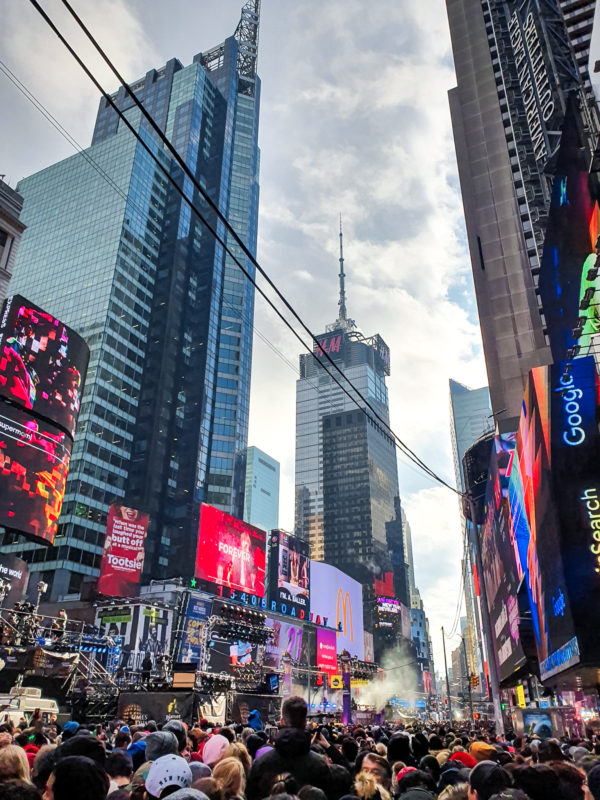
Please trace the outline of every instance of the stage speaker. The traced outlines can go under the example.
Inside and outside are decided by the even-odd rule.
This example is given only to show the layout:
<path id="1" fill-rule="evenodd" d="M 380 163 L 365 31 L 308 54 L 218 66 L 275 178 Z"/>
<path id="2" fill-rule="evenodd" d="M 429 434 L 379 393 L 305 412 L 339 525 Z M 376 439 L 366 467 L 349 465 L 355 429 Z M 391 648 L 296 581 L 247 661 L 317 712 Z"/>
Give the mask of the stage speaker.
<path id="1" fill-rule="evenodd" d="M 197 665 L 194 663 L 175 662 L 173 665 L 173 689 L 193 689 L 195 685 L 195 680 Z"/>

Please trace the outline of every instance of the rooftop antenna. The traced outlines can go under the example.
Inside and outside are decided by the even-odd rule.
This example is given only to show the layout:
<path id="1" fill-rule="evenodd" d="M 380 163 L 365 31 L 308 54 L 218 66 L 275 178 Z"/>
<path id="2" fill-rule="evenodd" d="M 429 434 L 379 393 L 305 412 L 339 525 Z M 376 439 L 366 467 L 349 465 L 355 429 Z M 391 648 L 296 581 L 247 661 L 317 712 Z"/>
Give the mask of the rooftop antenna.
<path id="1" fill-rule="evenodd" d="M 339 233 L 340 245 L 340 254 L 339 261 L 340 267 L 339 278 L 340 286 L 339 313 L 339 320 L 347 320 L 346 300 L 345 293 L 345 277 L 344 268 L 343 245 L 342 216 L 340 212 L 340 229 Z"/>

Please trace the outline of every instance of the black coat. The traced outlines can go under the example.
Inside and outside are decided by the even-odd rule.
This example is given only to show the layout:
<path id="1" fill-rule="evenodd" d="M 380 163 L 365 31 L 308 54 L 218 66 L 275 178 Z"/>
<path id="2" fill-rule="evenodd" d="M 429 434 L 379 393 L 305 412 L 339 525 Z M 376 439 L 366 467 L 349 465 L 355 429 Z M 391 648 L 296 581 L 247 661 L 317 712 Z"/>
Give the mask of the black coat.
<path id="1" fill-rule="evenodd" d="M 246 800 L 261 800 L 268 797 L 275 777 L 285 773 L 291 773 L 296 780 L 298 791 L 307 784 L 320 788 L 327 794 L 329 789 L 330 777 L 329 767 L 325 758 L 310 750 L 311 736 L 307 731 L 289 727 L 282 728 L 275 742 L 274 749 L 263 755 L 253 763 L 248 778 L 246 789 Z"/>

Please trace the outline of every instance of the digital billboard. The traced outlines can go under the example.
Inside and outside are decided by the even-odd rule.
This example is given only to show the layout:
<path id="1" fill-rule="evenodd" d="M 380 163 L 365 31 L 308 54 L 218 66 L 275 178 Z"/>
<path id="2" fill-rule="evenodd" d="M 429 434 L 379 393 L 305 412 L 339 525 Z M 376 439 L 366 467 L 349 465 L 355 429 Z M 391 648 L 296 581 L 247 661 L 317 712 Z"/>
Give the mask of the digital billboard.
<path id="1" fill-rule="evenodd" d="M 316 669 L 332 674 L 338 673 L 336 643 L 336 632 L 328 629 L 318 628 L 316 632 Z"/>
<path id="2" fill-rule="evenodd" d="M 273 637 L 266 643 L 264 657 L 264 666 L 273 669 L 281 669 L 281 658 L 286 651 L 295 663 L 306 662 L 305 654 L 303 648 L 303 629 L 301 625 L 296 625 L 271 618 L 266 618 L 265 625 L 273 630 Z"/>
<path id="3" fill-rule="evenodd" d="M 597 176 L 590 173 L 577 121 L 580 111 L 569 101 L 559 148 L 553 173 L 553 186 L 539 279 L 539 288 L 554 361 L 564 360 L 576 354 L 583 356 L 600 351 L 600 280 L 597 262 L 597 244 L 600 227 Z"/>
<path id="4" fill-rule="evenodd" d="M 189 663 L 200 662 L 202 655 L 202 637 L 203 627 L 205 622 L 211 614 L 212 606 L 212 602 L 197 596 L 192 592 L 189 597 L 186 612 L 183 622 L 183 626 L 179 657 L 180 661 Z"/>
<path id="5" fill-rule="evenodd" d="M 22 601 L 26 592 L 29 574 L 27 563 L 23 560 L 13 555 L 7 554 L 0 556 L 0 578 L 2 578 L 10 584 L 10 590 L 8 591 L 4 600 L 4 605 L 9 608 L 16 603 Z"/>
<path id="6" fill-rule="evenodd" d="M 72 445 L 70 437 L 53 425 L 35 419 L 29 414 L 6 402 L 0 401 L 0 524 L 45 544 L 52 545 L 55 537 L 64 495 Z"/>
<path id="7" fill-rule="evenodd" d="M 310 611 L 310 570 L 309 547 L 308 543 L 281 531 L 273 530 L 269 535 L 269 608 L 276 611 L 303 619 L 308 619 Z"/>
<path id="8" fill-rule="evenodd" d="M 552 427 L 562 423 L 555 418 L 551 423 L 551 407 L 562 390 L 557 384 L 557 375 L 563 375 L 563 366 L 557 365 L 551 369 L 547 367 L 536 368 L 529 373 L 517 437 L 516 453 L 509 480 L 509 500 L 511 515 L 511 539 L 516 553 L 519 576 L 525 579 L 542 680 L 579 662 L 580 656 L 562 558 L 563 545 L 551 469 L 556 469 L 555 456 L 552 446 Z M 565 444 L 562 452 L 572 449 Z M 562 536 L 568 538 L 569 534 L 565 529 Z"/>
<path id="9" fill-rule="evenodd" d="M 511 542 L 510 512 L 508 502 L 508 484 L 512 470 L 516 443 L 516 434 L 505 434 L 494 437 L 485 495 L 484 520 L 479 529 L 479 540 L 486 595 L 492 631 L 495 641 L 494 649 L 500 680 L 504 681 L 525 663 L 526 659 L 520 636 L 518 599 L 519 575 L 515 551 Z"/>
<path id="10" fill-rule="evenodd" d="M 364 660 L 363 612 L 362 589 L 361 584 L 337 568 L 322 562 L 310 561 L 311 614 L 328 619 L 328 626 L 336 630 L 337 646 L 338 653 L 345 649 L 352 655 Z"/>
<path id="11" fill-rule="evenodd" d="M 83 339 L 74 331 L 52 316 L 17 294 L 5 300 L 0 321 L 0 395 L 14 403 L 52 422 L 73 436 L 80 407 L 83 385 L 89 359 L 89 348 Z"/>
<path id="12" fill-rule="evenodd" d="M 236 591 L 244 595 L 253 595 L 263 599 L 265 591 L 266 535 L 265 531 L 250 525 L 218 509 L 203 503 L 201 508 L 196 561 L 195 578 L 203 584 L 206 589 L 224 597 L 224 589 Z"/>
<path id="13" fill-rule="evenodd" d="M 103 554 L 98 581 L 98 592 L 103 595 L 117 597 L 133 597 L 139 593 L 140 577 L 144 561 L 144 544 L 148 528 L 149 516 L 136 509 L 112 504 L 109 508 Z"/>

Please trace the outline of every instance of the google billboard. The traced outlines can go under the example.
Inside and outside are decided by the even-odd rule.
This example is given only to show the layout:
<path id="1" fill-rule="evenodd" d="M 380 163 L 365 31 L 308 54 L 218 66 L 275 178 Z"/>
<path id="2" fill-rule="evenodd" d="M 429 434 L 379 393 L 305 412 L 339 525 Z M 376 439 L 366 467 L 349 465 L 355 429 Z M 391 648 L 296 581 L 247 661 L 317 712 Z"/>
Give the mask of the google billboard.
<path id="1" fill-rule="evenodd" d="M 363 607 L 362 590 L 361 584 L 337 568 L 322 562 L 310 561 L 311 612 L 329 618 L 328 626 L 337 629 L 337 653 L 347 650 L 350 654 L 364 661 Z"/>

